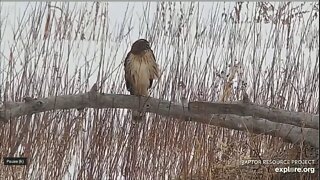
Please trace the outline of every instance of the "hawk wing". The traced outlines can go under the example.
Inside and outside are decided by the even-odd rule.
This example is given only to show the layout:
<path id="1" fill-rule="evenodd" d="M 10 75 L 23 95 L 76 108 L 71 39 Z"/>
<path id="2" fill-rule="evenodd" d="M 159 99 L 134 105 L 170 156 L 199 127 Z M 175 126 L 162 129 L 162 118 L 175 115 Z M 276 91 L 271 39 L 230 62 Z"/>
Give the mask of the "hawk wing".
<path id="1" fill-rule="evenodd" d="M 150 49 L 152 56 L 154 61 L 156 62 L 156 59 L 152 50 Z M 149 88 L 153 87 L 152 86 L 153 80 L 151 77 L 150 81 L 150 85 Z"/>
<path id="2" fill-rule="evenodd" d="M 125 60 L 124 64 L 125 72 L 125 81 L 127 90 L 129 91 L 132 96 L 133 94 L 133 85 L 131 84 L 129 76 L 130 76 L 130 72 L 129 72 L 130 70 L 128 68 L 128 64 L 130 60 L 130 58 L 129 60 L 130 54 L 132 52 L 129 52 L 126 57 Z"/>

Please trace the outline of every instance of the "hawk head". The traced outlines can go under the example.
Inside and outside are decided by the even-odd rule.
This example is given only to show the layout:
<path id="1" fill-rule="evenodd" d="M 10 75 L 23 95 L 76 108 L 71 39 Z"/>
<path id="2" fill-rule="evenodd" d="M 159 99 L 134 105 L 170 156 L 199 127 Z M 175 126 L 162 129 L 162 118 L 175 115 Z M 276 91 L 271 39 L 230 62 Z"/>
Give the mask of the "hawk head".
<path id="1" fill-rule="evenodd" d="M 147 40 L 143 39 L 138 39 L 140 40 L 135 41 L 132 46 L 131 49 L 131 53 L 135 55 L 137 55 L 141 53 L 146 50 L 151 49 L 150 46 L 149 42 Z"/>

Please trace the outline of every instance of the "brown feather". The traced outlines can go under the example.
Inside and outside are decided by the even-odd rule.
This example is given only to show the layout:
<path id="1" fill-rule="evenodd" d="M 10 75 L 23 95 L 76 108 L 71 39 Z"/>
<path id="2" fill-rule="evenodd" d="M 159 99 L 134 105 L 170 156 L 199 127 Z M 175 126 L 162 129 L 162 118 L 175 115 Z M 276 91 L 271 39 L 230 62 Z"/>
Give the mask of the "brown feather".
<path id="1" fill-rule="evenodd" d="M 151 86 L 154 79 L 158 79 L 160 75 L 159 68 L 152 50 L 150 48 L 149 42 L 143 39 L 140 39 L 133 44 L 131 50 L 126 57 L 124 65 L 126 86 L 131 95 L 144 96 L 149 96 L 148 90 Z M 133 111 L 132 115 L 134 120 L 141 120 L 144 115 L 137 111 Z"/>
<path id="2" fill-rule="evenodd" d="M 150 80 L 157 79 L 159 78 L 159 69 L 157 64 L 154 58 L 153 52 L 150 50 L 145 50 L 145 52 L 139 55 L 129 54 L 128 59 L 125 66 L 125 80 L 130 84 L 130 88 L 131 90 L 133 95 L 148 96 L 148 90 L 150 87 Z"/>

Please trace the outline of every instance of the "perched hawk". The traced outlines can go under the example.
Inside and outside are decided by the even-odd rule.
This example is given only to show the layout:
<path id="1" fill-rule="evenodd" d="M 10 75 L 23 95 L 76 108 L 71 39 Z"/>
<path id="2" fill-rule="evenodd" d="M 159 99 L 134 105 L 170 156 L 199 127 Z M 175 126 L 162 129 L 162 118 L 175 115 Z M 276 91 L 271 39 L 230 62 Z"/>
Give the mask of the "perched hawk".
<path id="1" fill-rule="evenodd" d="M 125 75 L 126 86 L 131 95 L 144 96 L 149 96 L 148 89 L 152 86 L 153 80 L 159 78 L 159 68 L 152 50 L 151 51 L 150 45 L 148 41 L 144 39 L 140 39 L 134 42 L 129 53 L 127 54 L 124 65 Z M 137 111 L 132 111 L 132 117 L 134 121 L 142 120 L 142 115 Z"/>

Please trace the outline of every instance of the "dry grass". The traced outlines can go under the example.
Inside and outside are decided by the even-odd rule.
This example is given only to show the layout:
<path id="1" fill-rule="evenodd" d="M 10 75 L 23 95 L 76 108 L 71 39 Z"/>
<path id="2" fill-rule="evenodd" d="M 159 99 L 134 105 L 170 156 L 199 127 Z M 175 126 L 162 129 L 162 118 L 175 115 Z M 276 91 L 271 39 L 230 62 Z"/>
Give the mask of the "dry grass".
<path id="1" fill-rule="evenodd" d="M 218 101 L 235 101 L 241 99 L 241 89 L 246 88 L 252 101 L 265 105 L 296 111 L 319 113 L 319 3 L 294 4 L 290 3 L 237 3 L 233 5 L 226 3 L 215 3 L 210 13 L 206 14 L 198 3 L 158 3 L 154 9 L 151 3 L 144 3 L 144 16 L 137 16 L 129 5 L 123 19 L 117 21 L 110 18 L 110 3 L 55 3 L 50 4 L 42 3 L 34 3 L 21 15 L 16 17 L 16 26 L 10 24 L 6 16 L 1 16 L 0 35 L 0 97 L 2 102 L 11 101 L 22 101 L 25 96 L 40 97 L 55 96 L 78 93 L 88 91 L 94 82 L 98 82 L 101 92 L 127 94 L 124 83 L 122 62 L 131 43 L 140 36 L 150 40 L 162 72 L 161 79 L 157 81 L 152 89 L 153 97 L 179 102 L 185 97 L 189 100 Z M 279 139 L 268 136 L 251 134 L 177 119 L 165 119 L 156 115 L 152 115 L 138 127 L 132 128 L 131 119 L 126 109 L 85 109 L 81 111 L 69 110 L 48 112 L 14 119 L 0 127 L 0 156 L 27 156 L 29 161 L 27 167 L 6 166 L 0 165 L 0 174 L 6 179 L 100 179 L 116 179 L 122 177 L 129 179 L 213 179 L 281 178 L 279 174 L 275 174 L 273 166 L 262 166 L 254 170 L 241 167 L 239 161 L 246 158 L 253 159 L 306 159 L 305 146 L 288 144 Z M 310 174 L 302 173 L 298 175 L 303 179 L 307 178 Z M 136 17 L 140 24 L 133 24 Z"/>

